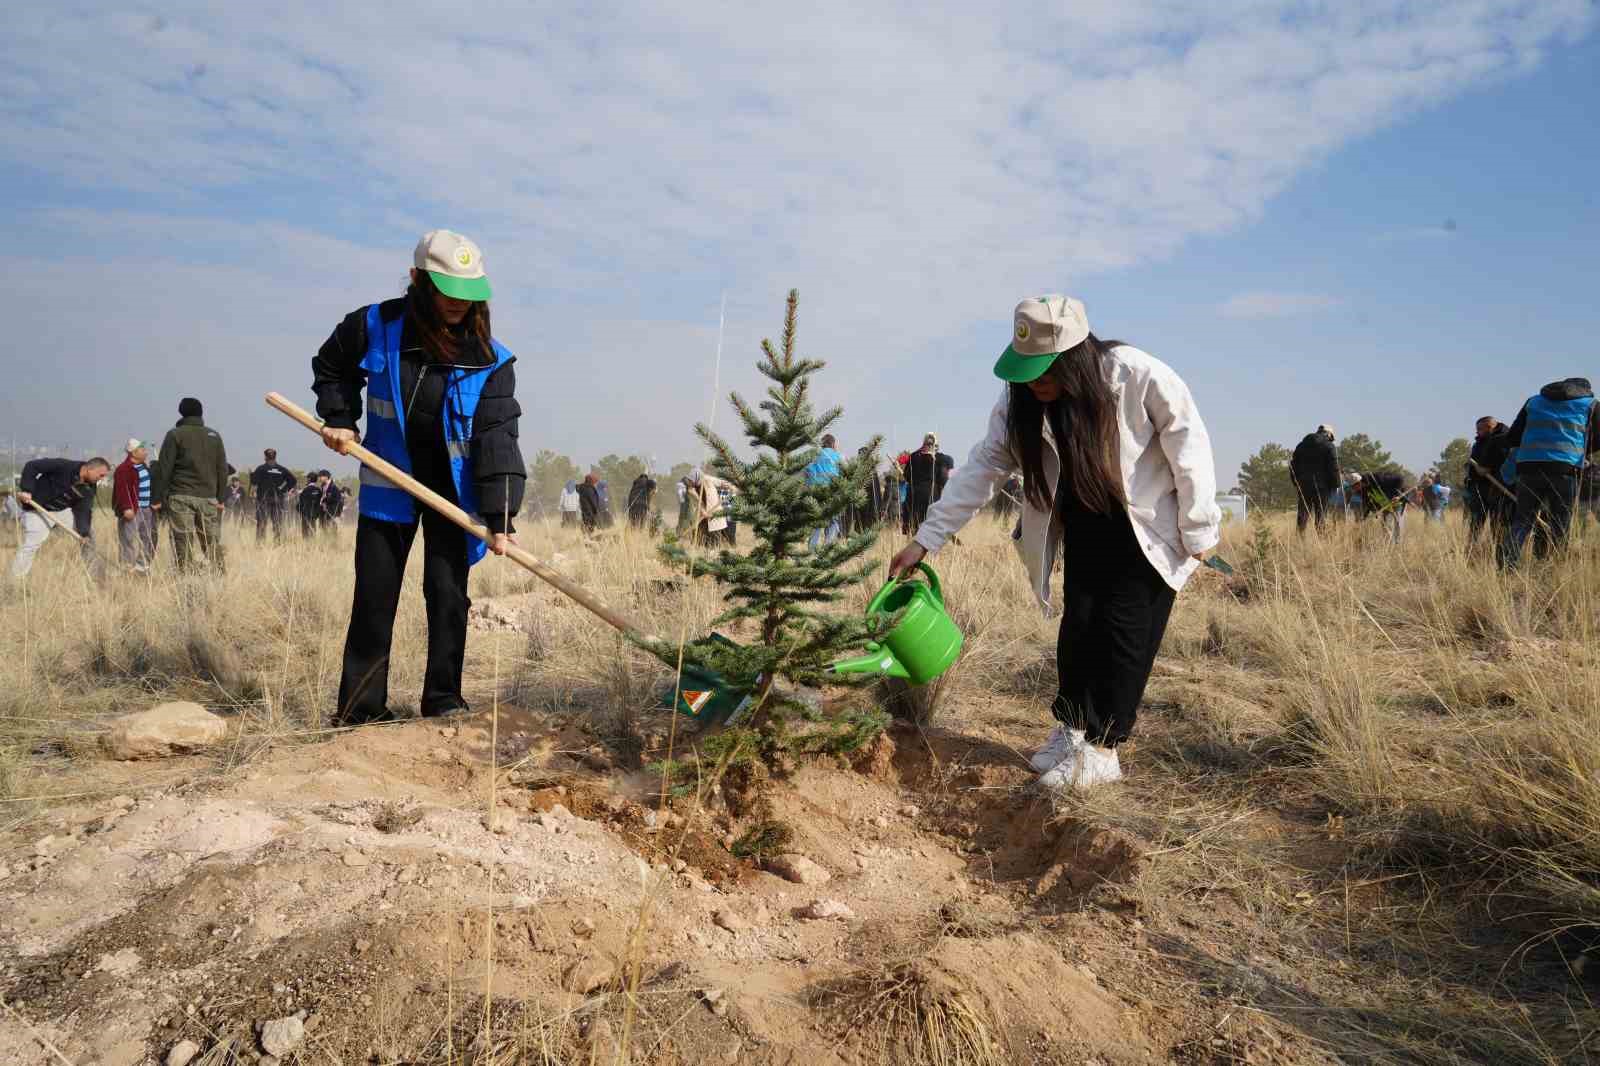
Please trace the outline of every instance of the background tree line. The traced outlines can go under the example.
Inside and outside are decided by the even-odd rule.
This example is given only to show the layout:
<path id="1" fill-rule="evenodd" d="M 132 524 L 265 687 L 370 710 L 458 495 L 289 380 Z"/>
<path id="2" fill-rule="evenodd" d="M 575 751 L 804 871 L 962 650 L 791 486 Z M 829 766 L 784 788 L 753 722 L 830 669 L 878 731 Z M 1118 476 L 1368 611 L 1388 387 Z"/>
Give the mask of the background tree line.
<path id="1" fill-rule="evenodd" d="M 1292 448 L 1275 443 L 1266 443 L 1240 466 L 1236 490 L 1247 495 L 1251 506 L 1268 510 L 1293 509 L 1296 504 L 1296 495 L 1290 475 Z M 1381 442 L 1361 433 L 1354 433 L 1336 442 L 1340 466 L 1347 477 L 1355 473 L 1399 472 L 1406 478 L 1408 484 L 1416 484 L 1417 475 L 1397 462 Z M 1458 492 L 1463 485 L 1465 464 L 1471 444 L 1466 438 L 1455 438 L 1444 446 L 1434 468 L 1446 484 Z"/>

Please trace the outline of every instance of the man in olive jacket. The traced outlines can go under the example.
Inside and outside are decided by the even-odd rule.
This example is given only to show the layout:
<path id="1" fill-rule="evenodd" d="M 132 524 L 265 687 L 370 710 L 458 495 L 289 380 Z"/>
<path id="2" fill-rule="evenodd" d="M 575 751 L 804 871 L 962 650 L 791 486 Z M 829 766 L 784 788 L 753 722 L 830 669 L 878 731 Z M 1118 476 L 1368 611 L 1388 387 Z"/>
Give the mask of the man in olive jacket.
<path id="1" fill-rule="evenodd" d="M 228 491 L 229 471 L 222 437 L 204 424 L 202 402 L 192 397 L 181 400 L 179 408 L 180 419 L 164 438 L 154 472 L 157 496 L 171 525 L 175 560 L 180 570 L 190 570 L 195 563 L 197 547 L 220 573 L 224 564 L 220 521 Z"/>

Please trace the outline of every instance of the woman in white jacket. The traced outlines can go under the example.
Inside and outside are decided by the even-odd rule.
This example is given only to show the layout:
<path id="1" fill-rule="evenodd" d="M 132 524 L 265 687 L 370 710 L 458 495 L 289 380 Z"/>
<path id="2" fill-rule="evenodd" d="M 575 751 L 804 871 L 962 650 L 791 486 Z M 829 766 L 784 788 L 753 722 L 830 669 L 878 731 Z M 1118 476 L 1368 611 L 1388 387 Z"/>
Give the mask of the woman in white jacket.
<path id="1" fill-rule="evenodd" d="M 1015 310 L 1013 340 L 994 368 L 1006 386 L 990 417 L 988 430 L 909 544 L 891 561 L 891 574 L 903 575 L 952 537 L 985 505 L 995 487 L 1019 472 L 1026 480 L 1020 544 L 1035 595 L 1050 613 L 1050 581 L 1057 543 L 1062 545 L 1065 579 L 1058 649 L 1059 690 L 1051 708 L 1058 724 L 1031 761 L 1046 787 L 1083 789 L 1122 777 L 1116 746 L 1129 737 L 1176 596 L 1207 551 L 1219 542 L 1220 519 L 1210 441 L 1187 387 L 1171 368 L 1128 344 L 1101 341 L 1090 332 L 1082 303 L 1057 294 L 1022 301 Z"/>

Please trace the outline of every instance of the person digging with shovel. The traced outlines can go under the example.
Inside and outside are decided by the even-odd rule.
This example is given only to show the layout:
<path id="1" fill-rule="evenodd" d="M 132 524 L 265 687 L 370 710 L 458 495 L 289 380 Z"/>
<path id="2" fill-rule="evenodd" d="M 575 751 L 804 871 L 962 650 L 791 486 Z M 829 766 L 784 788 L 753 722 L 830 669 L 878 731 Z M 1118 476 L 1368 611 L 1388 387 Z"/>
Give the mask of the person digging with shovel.
<path id="1" fill-rule="evenodd" d="M 479 515 L 492 536 L 487 546 L 364 465 L 360 471 L 355 553 L 355 593 L 345 647 L 335 723 L 346 726 L 390 719 L 388 677 L 393 628 L 407 558 L 420 525 L 424 541 L 423 590 L 429 637 L 420 713 L 432 717 L 467 711 L 462 679 L 469 602 L 467 592 L 469 568 L 490 551 L 502 555 L 515 540 L 512 518 L 520 511 L 526 474 L 518 440 L 519 405 L 515 397 L 514 356 L 491 336 L 489 305 L 490 289 L 477 245 L 457 233 L 436 229 L 419 240 L 405 296 L 355 310 L 339 324 L 311 362 L 324 443 L 342 454 L 356 439 L 366 389 L 366 448 L 466 511 Z"/>
<path id="2" fill-rule="evenodd" d="M 1216 503 L 1211 442 L 1188 388 L 1173 370 L 1139 349 L 1091 334 L 1082 303 L 1063 295 L 1023 300 L 1015 309 L 1013 340 L 994 367 L 1005 384 L 983 438 L 931 508 L 912 541 L 890 561 L 891 575 L 904 575 L 972 520 L 996 487 L 1018 472 L 1025 478 L 1019 550 L 1029 570 L 1034 595 L 1050 614 L 1050 580 L 1058 543 L 1064 554 L 1064 607 L 1057 647 L 1059 689 L 1051 707 L 1058 724 L 1031 761 L 1046 789 L 1087 789 L 1122 777 L 1117 746 L 1129 737 L 1177 593 L 1220 539 L 1221 512 Z"/>
<path id="3" fill-rule="evenodd" d="M 15 498 L 21 508 L 21 523 L 23 538 L 10 568 L 10 577 L 21 580 L 30 572 L 35 555 L 46 541 L 53 523 L 75 533 L 80 542 L 80 553 L 91 574 L 97 578 L 102 574 L 102 564 L 93 547 L 92 520 L 97 484 L 112 472 L 107 459 L 96 457 L 83 461 L 53 458 L 34 459 L 24 464 Z M 69 512 L 71 516 L 70 526 L 61 517 Z"/>

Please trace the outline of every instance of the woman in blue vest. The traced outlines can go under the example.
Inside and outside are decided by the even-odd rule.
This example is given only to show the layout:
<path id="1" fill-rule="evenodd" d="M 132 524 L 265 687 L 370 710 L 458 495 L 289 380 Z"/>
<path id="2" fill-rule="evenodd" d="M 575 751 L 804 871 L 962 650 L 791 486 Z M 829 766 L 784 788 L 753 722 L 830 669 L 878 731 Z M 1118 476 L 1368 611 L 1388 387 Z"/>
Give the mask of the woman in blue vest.
<path id="1" fill-rule="evenodd" d="M 468 610 L 468 571 L 488 550 L 502 555 L 515 536 L 511 521 L 521 507 L 526 473 L 519 446 L 513 355 L 491 338 L 488 285 L 477 245 L 456 233 L 440 229 L 424 235 L 416 248 L 406 295 L 347 314 L 313 359 L 314 384 L 327 447 L 342 452 L 355 439 L 366 390 L 366 447 L 482 520 L 494 535 L 487 546 L 364 466 L 361 470 L 355 556 L 355 590 L 335 720 L 344 726 L 388 719 L 388 675 L 392 633 L 407 558 L 420 525 L 423 537 L 423 590 L 428 628 L 428 650 L 420 708 L 425 717 L 466 711 L 462 678 Z"/>

